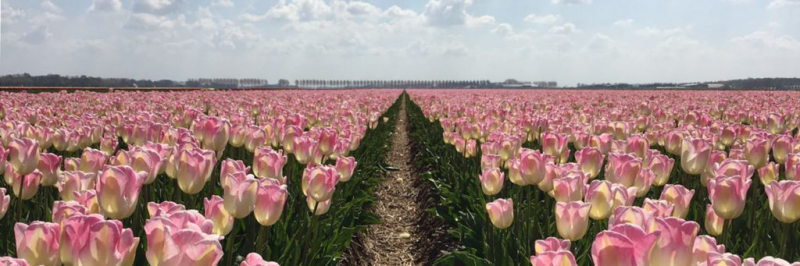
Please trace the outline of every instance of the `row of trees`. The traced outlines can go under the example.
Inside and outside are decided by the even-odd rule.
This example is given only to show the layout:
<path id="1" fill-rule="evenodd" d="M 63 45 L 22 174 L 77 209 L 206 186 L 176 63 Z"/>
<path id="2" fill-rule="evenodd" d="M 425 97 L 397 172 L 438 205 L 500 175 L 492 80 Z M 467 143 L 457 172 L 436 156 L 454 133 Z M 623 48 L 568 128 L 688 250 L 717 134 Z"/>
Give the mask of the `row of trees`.
<path id="1" fill-rule="evenodd" d="M 27 73 L 19 74 L 0 76 L 0 86 L 16 86 L 39 87 L 137 87 L 182 87 L 183 85 L 179 82 L 168 80 L 152 80 L 142 79 L 138 80 L 123 78 L 107 78 L 80 76 L 63 76 L 54 74 L 39 76 L 33 76 Z"/>
<path id="2" fill-rule="evenodd" d="M 492 83 L 488 80 L 329 80 L 307 79 L 295 80 L 295 85 L 299 87 L 406 87 L 410 86 L 421 87 L 485 87 L 492 86 Z"/>

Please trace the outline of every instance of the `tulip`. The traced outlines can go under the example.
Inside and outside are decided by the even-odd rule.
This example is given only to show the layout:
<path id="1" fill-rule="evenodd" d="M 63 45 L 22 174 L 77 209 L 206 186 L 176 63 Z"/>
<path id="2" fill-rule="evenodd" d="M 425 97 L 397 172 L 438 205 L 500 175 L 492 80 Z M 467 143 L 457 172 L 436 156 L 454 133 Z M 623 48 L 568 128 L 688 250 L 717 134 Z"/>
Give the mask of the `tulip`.
<path id="1" fill-rule="evenodd" d="M 275 224 L 282 214 L 288 195 L 287 186 L 273 179 L 260 180 L 257 195 L 255 202 L 254 214 L 258 222 L 263 226 L 270 226 Z"/>
<path id="2" fill-rule="evenodd" d="M 78 171 L 79 169 L 80 162 L 80 158 L 65 158 L 64 161 L 64 170 L 67 171 Z"/>
<path id="3" fill-rule="evenodd" d="M 722 254 L 715 252 L 709 252 L 708 257 L 706 261 L 706 266 L 742 266 L 741 258 L 736 255 L 730 253 L 726 253 Z"/>
<path id="4" fill-rule="evenodd" d="M 561 174 L 561 178 L 553 180 L 553 195 L 557 202 L 564 202 L 579 201 L 583 199 L 586 183 L 589 178 L 588 175 L 580 171 L 568 171 Z"/>
<path id="5" fill-rule="evenodd" d="M 266 261 L 257 253 L 254 252 L 247 255 L 245 260 L 241 262 L 242 263 L 238 266 L 280 266 L 278 263 L 270 261 Z"/>
<path id="6" fill-rule="evenodd" d="M 752 137 L 747 140 L 745 147 L 745 156 L 748 162 L 756 168 L 761 168 L 767 163 L 769 159 L 770 143 L 768 139 L 756 137 Z"/>
<path id="7" fill-rule="evenodd" d="M 589 174 L 590 178 L 594 178 L 598 175 L 602 168 L 604 160 L 604 157 L 600 150 L 596 148 L 585 148 L 575 153 L 575 158 L 582 172 Z"/>
<path id="8" fill-rule="evenodd" d="M 800 153 L 796 154 L 790 154 L 786 160 L 785 167 L 786 180 L 800 180 Z"/>
<path id="9" fill-rule="evenodd" d="M 118 139 L 116 138 L 102 138 L 100 142 L 100 150 L 108 155 L 112 155 L 117 149 L 118 145 Z"/>
<path id="10" fill-rule="evenodd" d="M 41 183 L 42 178 L 42 174 L 36 169 L 32 172 L 28 174 L 23 176 L 16 173 L 13 167 L 10 164 L 6 166 L 5 175 L 5 180 L 12 189 L 15 195 L 19 198 L 23 200 L 27 200 L 33 198 L 36 194 L 38 190 Z"/>
<path id="11" fill-rule="evenodd" d="M 234 218 L 225 210 L 224 206 L 224 202 L 222 198 L 216 195 L 213 195 L 210 200 L 209 198 L 204 199 L 204 204 L 205 218 L 212 221 L 214 225 L 213 229 L 213 233 L 222 236 L 229 234 L 233 228 L 234 224 Z"/>
<path id="12" fill-rule="evenodd" d="M 203 188 L 205 184 L 210 178 L 211 174 L 216 163 L 216 158 L 213 151 L 207 150 L 182 150 L 178 156 L 175 166 L 179 188 L 185 193 L 192 195 L 199 193 Z"/>
<path id="13" fill-rule="evenodd" d="M 223 254 L 222 247 L 219 241 L 219 237 L 215 235 L 209 235 L 197 230 L 173 228 L 169 226 L 159 227 L 149 221 L 145 227 L 148 243 L 148 249 L 146 254 L 149 264 L 154 266 L 187 265 L 206 266 L 217 265 L 221 259 Z"/>
<path id="14" fill-rule="evenodd" d="M 223 197 L 225 210 L 235 218 L 241 219 L 249 215 L 253 210 L 255 204 L 256 196 L 258 189 L 258 185 L 257 181 L 253 175 L 248 175 L 243 172 L 237 172 L 226 175 L 223 186 L 224 193 Z"/>
<path id="15" fill-rule="evenodd" d="M 241 124 L 236 124 L 232 126 L 231 126 L 229 138 L 229 144 L 233 147 L 242 147 L 245 143 L 246 136 L 248 132 L 247 127 Z M 262 145 L 263 143 L 263 138 L 261 143 Z"/>
<path id="16" fill-rule="evenodd" d="M 83 152 L 81 156 L 78 170 L 89 173 L 97 172 L 101 171 L 108 160 L 109 156 L 101 151 L 90 148 L 86 148 Z"/>
<path id="17" fill-rule="evenodd" d="M 797 262 L 791 263 L 783 259 L 771 257 L 772 256 L 768 256 L 761 258 L 756 264 L 753 258 L 749 258 L 744 261 L 742 265 L 745 266 L 800 266 L 800 262 Z"/>
<path id="18" fill-rule="evenodd" d="M 477 143 L 475 140 L 469 139 L 466 144 L 465 151 L 466 158 L 470 158 L 475 156 L 477 153 Z"/>
<path id="19" fill-rule="evenodd" d="M 38 221 L 34 221 L 29 225 L 22 223 L 16 223 L 14 227 L 15 238 L 17 256 L 32 265 L 56 266 L 61 264 L 59 254 L 60 226 L 55 223 L 47 223 Z"/>
<path id="20" fill-rule="evenodd" d="M 608 156 L 608 162 L 606 166 L 605 175 L 605 179 L 613 183 L 621 184 L 627 187 L 633 186 L 637 175 L 638 175 L 642 168 L 642 161 L 630 154 L 610 153 Z"/>
<path id="21" fill-rule="evenodd" d="M 100 210 L 103 215 L 112 219 L 124 219 L 128 217 L 135 211 L 146 173 L 142 172 L 136 173 L 130 166 L 105 166 L 104 170 L 100 173 L 96 184 L 97 198 Z"/>
<path id="22" fill-rule="evenodd" d="M 253 165 L 253 173 L 260 178 L 271 178 L 279 181 L 283 180 L 283 168 L 288 158 L 283 153 L 283 151 L 276 151 L 270 148 L 261 148 L 256 150 Z"/>
<path id="23" fill-rule="evenodd" d="M 479 178 L 484 195 L 496 195 L 502 190 L 505 179 L 505 175 L 500 169 L 496 168 L 491 168 L 483 171 Z"/>
<path id="24" fill-rule="evenodd" d="M 764 188 L 768 197 L 770 209 L 772 213 L 780 222 L 790 224 L 796 222 L 800 217 L 800 181 L 792 181 L 786 180 L 778 182 L 774 180 Z"/>
<path id="25" fill-rule="evenodd" d="M 612 183 L 604 180 L 593 180 L 586 189 L 585 202 L 590 203 L 591 207 L 589 214 L 590 218 L 597 220 L 607 219 L 609 217 L 614 206 L 614 193 L 612 189 Z"/>
<path id="26" fill-rule="evenodd" d="M 564 239 L 560 239 L 553 237 L 549 237 L 544 240 L 536 240 L 534 245 L 535 249 L 535 254 L 539 255 L 545 252 L 553 252 L 566 251 L 570 251 L 570 247 L 571 243 L 569 240 Z"/>
<path id="27" fill-rule="evenodd" d="M 568 139 L 567 135 L 560 134 L 552 132 L 545 132 L 542 136 L 542 151 L 546 154 L 554 157 L 558 157 L 560 155 L 566 150 L 567 146 Z"/>
<path id="28" fill-rule="evenodd" d="M 646 197 L 643 204 L 643 209 L 651 213 L 655 217 L 661 218 L 670 216 L 673 212 L 675 207 L 674 205 L 664 200 L 653 200 Z"/>
<path id="29" fill-rule="evenodd" d="M 353 174 L 357 163 L 354 157 L 339 157 L 336 161 L 335 167 L 340 176 L 340 182 L 345 182 L 349 181 Z"/>
<path id="30" fill-rule="evenodd" d="M 2 144 L 2 141 L 0 141 L 0 174 L 3 174 L 5 170 L 7 162 L 7 159 L 8 153 L 5 149 Z"/>
<path id="31" fill-rule="evenodd" d="M 664 146 L 667 152 L 674 155 L 678 155 L 681 154 L 682 145 L 684 136 L 682 132 L 678 131 L 668 131 L 664 136 Z"/>
<path id="32" fill-rule="evenodd" d="M 781 135 L 773 140 L 772 145 L 772 151 L 773 157 L 777 163 L 782 164 L 784 163 L 788 155 L 793 152 L 793 147 L 796 141 L 790 136 L 785 135 Z"/>
<path id="33" fill-rule="evenodd" d="M 224 186 L 224 183 L 227 179 L 228 174 L 239 172 L 246 174 L 250 171 L 250 167 L 246 166 L 243 161 L 239 160 L 234 160 L 229 158 L 222 161 L 220 169 L 221 185 Z"/>
<path id="34" fill-rule="evenodd" d="M 319 166 L 304 169 L 303 180 L 303 186 L 302 188 L 305 194 L 311 197 L 315 202 L 323 202 L 331 199 L 335 190 L 335 187 L 339 179 L 339 173 L 332 167 L 317 165 Z"/>
<path id="35" fill-rule="evenodd" d="M 652 170 L 646 168 L 642 168 L 639 173 L 636 177 L 634 181 L 634 185 L 637 189 L 636 197 L 644 197 L 650 189 L 656 177 Z"/>
<path id="36" fill-rule="evenodd" d="M 744 180 L 738 177 L 725 177 L 721 176 L 709 181 L 708 187 L 709 197 L 713 208 L 716 214 L 721 217 L 728 220 L 736 218 L 742 214 L 745 204 L 747 191 L 751 184 L 751 180 Z"/>
<path id="37" fill-rule="evenodd" d="M 706 235 L 696 236 L 692 250 L 692 261 L 690 265 L 697 265 L 707 262 L 708 254 L 712 252 L 719 253 L 725 253 L 725 245 L 717 245 L 716 239 L 712 237 Z"/>
<path id="38" fill-rule="evenodd" d="M 610 151 L 613 138 L 613 135 L 612 135 L 608 133 L 603 133 L 603 134 L 592 136 L 589 140 L 589 146 L 596 148 L 600 150 L 602 154 L 607 155 Z"/>
<path id="39" fill-rule="evenodd" d="M 674 164 L 675 160 L 665 155 L 659 154 L 652 157 L 648 165 L 648 166 L 655 175 L 655 179 L 652 185 L 658 186 L 662 186 L 666 184 L 671 174 Z"/>
<path id="40" fill-rule="evenodd" d="M 614 203 L 611 209 L 612 214 L 617 207 L 624 206 L 632 206 L 638 189 L 635 187 L 626 187 L 622 185 L 612 183 L 611 186 L 613 195 Z"/>
<path id="41" fill-rule="evenodd" d="M 541 254 L 537 254 L 537 256 L 531 256 L 530 259 L 532 266 L 577 266 L 577 263 L 573 254 L 569 250 L 555 252 L 553 251 L 548 251 Z"/>
<path id="42" fill-rule="evenodd" d="M 103 265 L 128 266 L 133 265 L 134 259 L 139 241 L 139 237 L 134 237 L 131 229 L 123 228 L 122 222 L 114 220 L 100 221 L 93 224 L 88 228 L 87 238 L 82 239 L 87 242 L 73 242 L 72 245 L 74 265 Z"/>
<path id="43" fill-rule="evenodd" d="M 140 172 L 146 172 L 146 178 L 143 184 L 152 184 L 155 180 L 166 160 L 162 158 L 160 154 L 154 150 L 149 149 L 145 148 L 136 149 L 130 153 L 131 157 L 131 161 L 130 165 L 135 171 Z"/>
<path id="44" fill-rule="evenodd" d="M 631 135 L 626 141 L 626 145 L 625 152 L 634 154 L 637 158 L 645 158 L 646 151 L 649 149 L 650 145 L 647 139 L 640 135 Z"/>
<path id="45" fill-rule="evenodd" d="M 109 158 L 109 165 L 117 166 L 120 165 L 131 165 L 132 159 L 131 153 L 130 151 L 122 150 L 118 150 L 117 153 Z"/>
<path id="46" fill-rule="evenodd" d="M 642 208 L 633 206 L 622 206 L 615 209 L 613 215 L 609 219 L 609 228 L 621 224 L 626 224 L 626 223 L 635 225 L 645 230 L 645 231 L 652 232 L 657 230 L 655 219 L 653 213 Z"/>
<path id="47" fill-rule="evenodd" d="M 0 220 L 2 220 L 2 219 L 7 212 L 10 202 L 10 196 L 6 194 L 6 188 L 0 188 Z"/>
<path id="48" fill-rule="evenodd" d="M 699 175 L 707 166 L 712 149 L 710 144 L 706 140 L 688 137 L 683 139 L 680 156 L 681 158 L 681 166 L 686 173 L 693 175 Z"/>
<path id="49" fill-rule="evenodd" d="M 86 207 L 75 201 L 54 201 L 52 208 L 52 215 L 51 222 L 59 224 L 64 224 L 61 222 L 73 216 L 80 215 L 88 215 L 88 210 Z"/>
<path id="50" fill-rule="evenodd" d="M 737 137 L 737 132 L 734 126 L 727 126 L 723 128 L 719 138 L 721 143 L 727 147 L 730 147 L 735 141 Z"/>
<path id="51" fill-rule="evenodd" d="M 514 215 L 513 206 L 513 199 L 497 199 L 494 201 L 486 204 L 486 209 L 489 217 L 492 223 L 496 228 L 503 229 L 508 228 L 512 224 Z"/>
<path id="52" fill-rule="evenodd" d="M 487 153 L 483 153 L 481 159 L 481 169 L 482 171 L 487 169 L 494 168 L 499 168 L 501 165 L 501 157 L 498 155 Z"/>
<path id="53" fill-rule="evenodd" d="M 629 224 L 620 224 L 612 227 L 598 234 L 593 242 L 591 250 L 592 259 L 595 265 L 635 266 L 648 265 L 651 260 L 651 251 L 659 239 L 661 232 L 657 231 L 649 233 L 638 226 Z"/>
<path id="54" fill-rule="evenodd" d="M 164 201 L 160 203 L 150 202 L 147 205 L 148 213 L 150 217 L 163 216 L 169 216 L 177 212 L 186 210 L 186 207 L 184 205 L 169 201 Z"/>
<path id="55" fill-rule="evenodd" d="M 586 233 L 588 229 L 588 224 L 589 218 L 588 214 L 591 208 L 591 204 L 578 201 L 568 202 L 557 202 L 555 207 L 556 223 L 559 234 L 564 238 L 573 241 L 581 239 Z"/>
<path id="56" fill-rule="evenodd" d="M 56 185 L 59 191 L 60 196 L 63 200 L 68 201 L 74 200 L 73 192 L 79 192 L 90 189 L 94 189 L 95 185 L 96 174 L 92 173 L 78 172 L 72 171 L 70 172 L 61 172 L 59 179 Z"/>
<path id="57" fill-rule="evenodd" d="M 660 200 L 665 200 L 670 203 L 674 205 L 674 209 L 672 213 L 673 217 L 681 218 L 685 218 L 688 213 L 691 201 L 695 191 L 687 189 L 681 185 L 666 185 L 660 196 Z"/>
<path id="58" fill-rule="evenodd" d="M 773 181 L 778 180 L 780 169 L 780 165 L 773 162 L 769 162 L 763 167 L 758 169 L 758 176 L 761 183 L 765 186 L 769 185 Z"/>
<path id="59" fill-rule="evenodd" d="M 715 176 L 724 176 L 729 177 L 733 176 L 738 177 L 744 180 L 751 180 L 752 176 L 756 169 L 746 161 L 742 160 L 738 160 L 728 159 L 719 164 L 714 165 L 714 169 Z"/>
<path id="60" fill-rule="evenodd" d="M 10 257 L 0 257 L 0 265 L 7 266 L 29 266 L 29 264 L 23 259 L 18 259 Z"/>
<path id="61" fill-rule="evenodd" d="M 692 250 L 696 237 L 699 231 L 699 225 L 695 222 L 672 217 L 666 218 L 656 218 L 657 229 L 662 233 L 651 254 L 650 261 L 650 265 L 656 266 L 663 265 L 674 266 L 689 265 L 693 257 Z"/>
<path id="62" fill-rule="evenodd" d="M 319 202 L 315 201 L 309 194 L 308 196 L 306 196 L 307 205 L 309 209 L 315 216 L 319 216 L 323 215 L 327 213 L 331 205 L 332 199 L 329 199 L 325 201 Z"/>
<path id="63" fill-rule="evenodd" d="M 520 166 L 519 159 L 517 159 L 511 158 L 513 159 L 509 159 L 506 163 L 507 168 L 508 166 L 508 173 L 509 173 L 508 177 L 511 182 L 516 185 L 520 186 L 524 186 L 528 185 L 522 177 L 522 176 L 519 169 Z"/>
<path id="64" fill-rule="evenodd" d="M 62 157 L 54 154 L 48 153 L 41 153 L 40 158 L 38 164 L 37 170 L 42 173 L 42 186 L 52 186 L 56 184 L 58 180 L 58 173 L 60 168 L 61 162 Z"/>
<path id="65" fill-rule="evenodd" d="M 701 175 L 701 183 L 703 186 L 707 186 L 708 180 L 716 177 L 716 170 L 718 166 L 728 160 L 727 156 L 724 151 L 713 151 L 709 157 L 709 161 L 706 168 Z"/>
<path id="66" fill-rule="evenodd" d="M 73 192 L 73 199 L 78 202 L 82 205 L 87 207 L 89 213 L 94 214 L 99 214 L 100 212 L 99 204 L 97 198 L 96 190 L 92 189 L 91 190 L 87 190 L 80 192 Z"/>
<path id="67" fill-rule="evenodd" d="M 23 139 L 14 138 L 8 145 L 8 161 L 14 170 L 15 173 L 22 176 L 28 175 L 36 170 L 39 163 L 40 158 L 39 143 L 35 140 L 27 138 L 21 138 Z"/>
<path id="68" fill-rule="evenodd" d="M 201 125 L 197 125 L 197 129 L 200 131 L 198 136 L 202 143 L 202 148 L 215 151 L 217 155 L 217 159 L 219 159 L 225 147 L 229 140 L 231 127 L 229 121 L 214 117 L 209 117 L 206 119 L 201 121 Z"/>
<path id="69" fill-rule="evenodd" d="M 318 143 L 318 147 L 320 151 L 321 151 L 323 155 L 331 155 L 333 152 L 335 146 L 338 141 L 338 136 L 336 130 L 332 128 L 321 128 Z"/>
<path id="70" fill-rule="evenodd" d="M 502 161 L 506 161 L 515 155 L 515 151 L 517 151 L 520 145 L 516 145 L 513 140 L 506 138 L 507 139 L 503 139 L 500 143 L 500 148 L 498 152 L 498 154 L 500 157 Z"/>
<path id="71" fill-rule="evenodd" d="M 294 152 L 296 160 L 301 164 L 306 164 L 312 161 L 314 154 L 318 149 L 318 145 L 317 141 L 306 135 L 302 135 L 294 138 Z"/>
<path id="72" fill-rule="evenodd" d="M 267 141 L 266 131 L 258 127 L 251 127 L 247 132 L 245 136 L 244 145 L 247 151 L 253 152 L 261 146 L 265 145 Z"/>
<path id="73" fill-rule="evenodd" d="M 545 172 L 545 166 L 549 159 L 549 155 L 543 154 L 536 150 L 523 149 L 520 151 L 519 168 L 520 174 L 522 178 L 526 184 L 533 185 L 537 184 L 544 178 Z"/>

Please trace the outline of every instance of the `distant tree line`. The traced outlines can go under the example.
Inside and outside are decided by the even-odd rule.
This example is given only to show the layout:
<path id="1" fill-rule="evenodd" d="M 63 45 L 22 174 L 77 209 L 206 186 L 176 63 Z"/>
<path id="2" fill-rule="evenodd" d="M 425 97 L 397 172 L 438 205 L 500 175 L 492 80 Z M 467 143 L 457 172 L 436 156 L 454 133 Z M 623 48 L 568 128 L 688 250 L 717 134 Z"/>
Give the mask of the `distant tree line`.
<path id="1" fill-rule="evenodd" d="M 741 79 L 725 81 L 720 82 L 731 88 L 740 88 L 744 89 L 757 88 L 763 88 L 786 89 L 800 89 L 800 78 L 750 78 L 746 79 Z"/>
<path id="2" fill-rule="evenodd" d="M 445 87 L 449 88 L 458 87 L 489 87 L 495 85 L 488 80 L 332 80 L 310 79 L 294 80 L 295 85 L 299 87 Z"/>
<path id="3" fill-rule="evenodd" d="M 38 76 L 33 76 L 27 73 L 19 74 L 0 76 L 0 86 L 26 86 L 35 87 L 39 86 L 46 87 L 136 87 L 184 87 L 182 83 L 170 80 L 156 80 L 156 81 L 145 79 L 111 78 L 89 77 L 84 75 L 78 76 L 64 76 L 53 74 Z"/>

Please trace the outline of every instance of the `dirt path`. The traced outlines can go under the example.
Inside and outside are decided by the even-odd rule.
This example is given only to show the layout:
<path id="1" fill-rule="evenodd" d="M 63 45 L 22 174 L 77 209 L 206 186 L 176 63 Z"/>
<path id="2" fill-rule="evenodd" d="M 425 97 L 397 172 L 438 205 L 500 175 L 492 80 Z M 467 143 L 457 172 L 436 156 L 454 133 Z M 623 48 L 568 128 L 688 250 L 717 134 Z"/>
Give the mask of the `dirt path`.
<path id="1" fill-rule="evenodd" d="M 392 148 L 387 157 L 388 164 L 399 170 L 389 172 L 384 182 L 377 188 L 376 193 L 378 200 L 374 206 L 374 210 L 381 218 L 382 224 L 371 226 L 368 230 L 367 237 L 365 241 L 366 249 L 372 259 L 369 265 L 390 265 L 394 266 L 409 265 L 414 265 L 415 257 L 413 250 L 418 238 L 415 233 L 415 224 L 418 213 L 416 201 L 418 191 L 413 185 L 411 158 L 407 127 L 407 117 L 404 98 L 397 118 L 396 127 L 392 139 Z"/>

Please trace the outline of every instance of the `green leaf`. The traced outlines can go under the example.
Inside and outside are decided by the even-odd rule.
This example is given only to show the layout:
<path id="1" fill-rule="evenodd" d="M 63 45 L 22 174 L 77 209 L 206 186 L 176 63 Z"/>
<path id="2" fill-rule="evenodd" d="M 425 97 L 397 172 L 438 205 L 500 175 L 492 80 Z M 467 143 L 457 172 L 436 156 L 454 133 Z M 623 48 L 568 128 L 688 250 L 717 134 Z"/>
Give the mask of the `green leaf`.
<path id="1" fill-rule="evenodd" d="M 471 253 L 464 251 L 456 251 L 441 257 L 434 262 L 433 266 L 473 266 L 492 265 L 490 262 Z"/>

